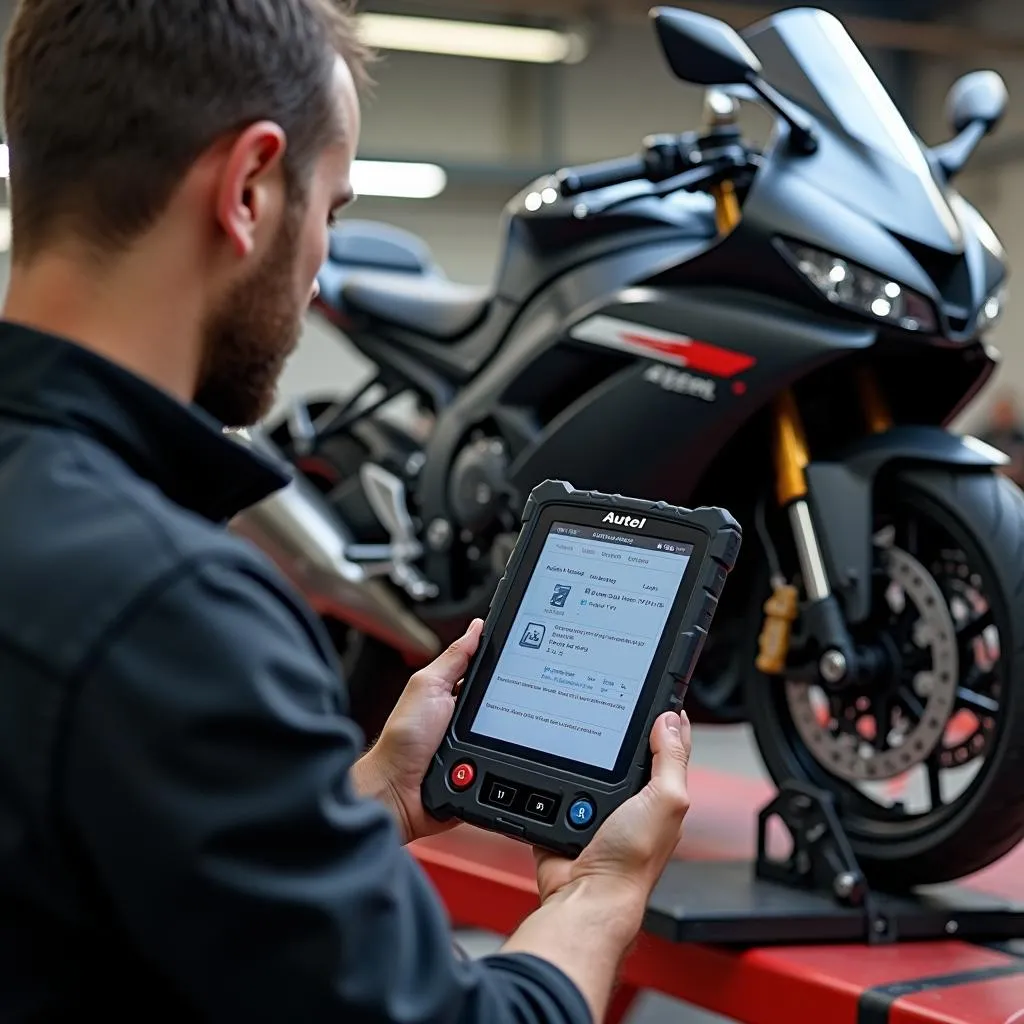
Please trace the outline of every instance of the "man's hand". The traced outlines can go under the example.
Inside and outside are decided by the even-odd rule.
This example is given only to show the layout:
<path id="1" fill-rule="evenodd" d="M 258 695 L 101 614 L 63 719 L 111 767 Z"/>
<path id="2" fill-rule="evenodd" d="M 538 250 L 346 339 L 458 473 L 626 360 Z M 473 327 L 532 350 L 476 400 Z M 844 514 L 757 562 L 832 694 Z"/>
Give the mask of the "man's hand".
<path id="1" fill-rule="evenodd" d="M 468 631 L 435 660 L 414 674 L 387 721 L 376 744 L 352 769 L 354 786 L 361 795 L 379 799 L 390 807 L 399 822 L 404 843 L 438 833 L 454 826 L 457 822 L 438 822 L 423 810 L 420 793 L 422 781 L 453 714 L 457 689 L 477 649 L 483 623 L 477 618 L 471 623 Z"/>
<path id="2" fill-rule="evenodd" d="M 652 775 L 647 786 L 610 816 L 578 858 L 573 861 L 544 851 L 537 852 L 538 885 L 542 902 L 586 880 L 597 893 L 603 885 L 631 896 L 641 915 L 650 893 L 679 842 L 683 819 L 689 808 L 687 772 L 691 751 L 690 724 L 684 713 L 667 712 L 656 721 L 650 740 L 653 753 Z"/>

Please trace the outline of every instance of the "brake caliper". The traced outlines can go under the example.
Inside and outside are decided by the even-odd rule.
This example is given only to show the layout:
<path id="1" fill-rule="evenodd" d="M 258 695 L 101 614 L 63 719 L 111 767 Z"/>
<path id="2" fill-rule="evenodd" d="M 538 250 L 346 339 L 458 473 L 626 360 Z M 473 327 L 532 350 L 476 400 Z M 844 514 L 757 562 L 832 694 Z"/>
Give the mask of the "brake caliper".
<path id="1" fill-rule="evenodd" d="M 767 675 L 779 675 L 785 670 L 791 637 L 792 625 L 798 614 L 798 592 L 796 587 L 779 580 L 773 583 L 773 593 L 763 606 L 765 617 L 759 637 L 759 652 L 756 662 L 758 670 Z"/>

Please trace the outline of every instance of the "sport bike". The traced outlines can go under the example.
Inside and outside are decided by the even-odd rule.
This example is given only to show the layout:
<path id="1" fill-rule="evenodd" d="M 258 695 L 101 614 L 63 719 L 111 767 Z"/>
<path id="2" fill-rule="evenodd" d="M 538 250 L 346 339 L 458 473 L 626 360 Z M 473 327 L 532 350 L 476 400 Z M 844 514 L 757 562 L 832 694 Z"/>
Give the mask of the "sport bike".
<path id="1" fill-rule="evenodd" d="M 991 863 L 1024 837 L 1024 496 L 1002 473 L 1005 455 L 948 427 L 990 377 L 999 354 L 983 339 L 1004 308 L 1005 256 L 993 230 L 950 184 L 1007 106 L 1003 81 L 990 70 L 968 74 L 950 92 L 951 138 L 930 149 L 915 136 L 839 21 L 818 9 L 785 10 L 738 34 L 720 21 L 666 7 L 651 12 L 657 39 L 675 76 L 705 88 L 705 122 L 697 131 L 649 137 L 638 155 L 559 171 L 529 184 L 504 210 L 501 265 L 488 289 L 448 281 L 421 240 L 384 225 L 353 222 L 333 232 L 317 307 L 377 368 L 367 386 L 307 397 L 248 437 L 296 466 L 295 482 L 233 523 L 278 562 L 323 617 L 341 656 L 357 717 L 372 738 L 410 674 L 486 610 L 517 533 L 524 496 L 544 478 L 680 504 L 726 506 L 743 523 L 746 540 L 691 688 L 691 717 L 710 723 L 749 721 L 772 778 L 810 783 L 833 793 L 859 861 L 875 884 L 896 887 L 957 878 Z M 767 143 L 754 145 L 739 128 L 742 104 L 758 104 L 774 123 Z"/>

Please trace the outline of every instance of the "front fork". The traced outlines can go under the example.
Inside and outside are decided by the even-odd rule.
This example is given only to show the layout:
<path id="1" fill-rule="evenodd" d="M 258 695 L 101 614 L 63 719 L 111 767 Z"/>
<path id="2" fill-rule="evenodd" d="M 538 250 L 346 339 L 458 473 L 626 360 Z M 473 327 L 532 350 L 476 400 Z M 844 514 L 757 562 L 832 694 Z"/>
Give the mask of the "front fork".
<path id="1" fill-rule="evenodd" d="M 841 686 L 858 667 L 857 658 L 840 606 L 832 590 L 807 498 L 806 468 L 809 462 L 809 450 L 796 400 L 792 391 L 786 390 L 776 399 L 773 412 L 773 458 L 778 506 L 787 510 L 807 600 L 803 611 L 805 631 L 816 640 L 820 655 L 816 670 L 822 681 L 831 686 Z M 759 640 L 758 670 L 768 675 L 778 675 L 785 671 L 793 624 L 797 617 L 799 601 L 797 589 L 782 578 L 772 580 L 773 592 L 764 607 L 765 618 Z M 891 428 L 892 420 L 874 374 L 868 367 L 859 368 L 857 382 L 866 428 L 873 433 L 881 433 Z"/>
<path id="2" fill-rule="evenodd" d="M 817 674 L 829 686 L 840 686 L 860 667 L 839 603 L 833 593 L 807 499 L 808 491 L 805 472 L 809 462 L 809 449 L 795 395 L 788 388 L 776 399 L 773 414 L 773 457 L 778 505 L 787 510 L 807 599 L 803 612 L 805 632 L 816 640 L 819 656 Z M 786 668 L 793 624 L 799 613 L 798 589 L 782 579 L 774 579 L 772 595 L 764 607 L 765 619 L 759 639 L 758 670 L 769 675 L 781 675 Z M 881 434 L 891 427 L 892 420 L 874 374 L 867 367 L 858 371 L 858 389 L 868 431 Z M 733 183 L 727 179 L 710 188 L 715 201 L 717 230 L 722 238 L 735 229 L 741 218 L 741 210 Z M 705 123 L 709 129 L 735 124 L 737 108 L 734 98 L 712 89 L 705 98 Z"/>

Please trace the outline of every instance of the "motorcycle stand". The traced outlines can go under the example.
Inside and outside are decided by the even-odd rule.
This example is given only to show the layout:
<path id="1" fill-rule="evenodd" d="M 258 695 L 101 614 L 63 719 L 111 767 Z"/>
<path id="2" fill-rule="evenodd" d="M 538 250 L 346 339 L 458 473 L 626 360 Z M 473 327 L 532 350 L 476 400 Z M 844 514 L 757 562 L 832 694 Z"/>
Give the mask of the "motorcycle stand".
<path id="1" fill-rule="evenodd" d="M 909 892 L 886 893 L 869 888 L 845 833 L 831 794 L 804 783 L 789 782 L 758 814 L 758 852 L 756 861 L 672 861 L 652 895 L 645 919 L 645 930 L 671 941 L 711 943 L 735 946 L 799 945 L 831 942 L 881 944 L 909 941 L 952 939 L 982 943 L 1024 938 L 1024 907 L 956 884 L 929 887 Z M 776 821 L 789 833 L 791 848 L 783 859 L 770 856 L 771 832 Z"/>

